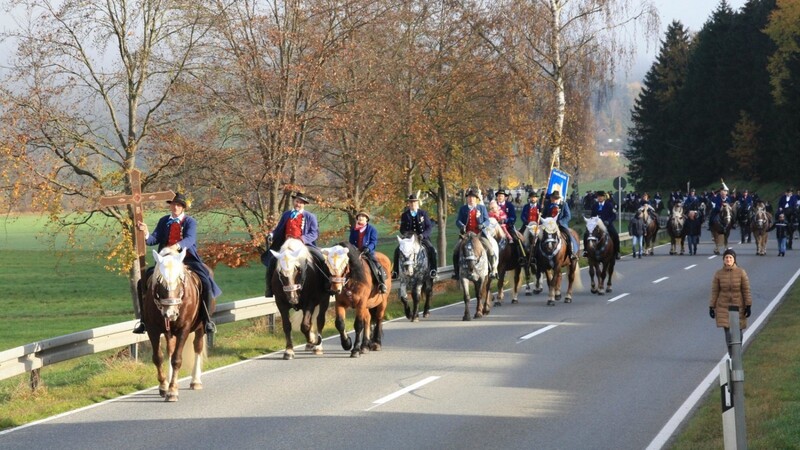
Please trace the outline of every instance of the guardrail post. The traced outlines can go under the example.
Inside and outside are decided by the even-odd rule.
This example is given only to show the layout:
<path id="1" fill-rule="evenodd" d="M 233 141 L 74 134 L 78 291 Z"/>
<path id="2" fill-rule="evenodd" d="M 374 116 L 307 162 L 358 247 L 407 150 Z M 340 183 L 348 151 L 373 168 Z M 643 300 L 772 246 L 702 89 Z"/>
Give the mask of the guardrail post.
<path id="1" fill-rule="evenodd" d="M 741 332 L 739 322 L 739 306 L 729 306 L 730 360 L 724 360 L 720 366 L 720 385 L 722 400 L 723 433 L 724 449 L 729 450 L 747 450 L 745 411 L 744 394 L 744 375 L 742 359 L 742 347 Z"/>
<path id="2" fill-rule="evenodd" d="M 130 345 L 130 351 L 131 359 L 135 361 L 139 359 L 138 343 L 134 343 Z"/>
<path id="3" fill-rule="evenodd" d="M 41 378 L 40 373 L 40 369 L 33 369 L 30 373 L 30 382 L 29 384 L 32 391 L 36 391 L 38 387 L 40 384 Z"/>
<path id="4" fill-rule="evenodd" d="M 275 332 L 275 314 L 268 314 L 267 317 L 267 329 L 270 334 L 274 334 Z"/>

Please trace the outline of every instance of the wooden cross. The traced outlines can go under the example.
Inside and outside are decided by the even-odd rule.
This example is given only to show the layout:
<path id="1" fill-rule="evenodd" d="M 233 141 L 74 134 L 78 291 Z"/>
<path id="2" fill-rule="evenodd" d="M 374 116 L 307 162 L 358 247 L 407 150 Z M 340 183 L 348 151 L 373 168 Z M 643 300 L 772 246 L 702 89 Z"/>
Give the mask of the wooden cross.
<path id="1" fill-rule="evenodd" d="M 152 193 L 141 193 L 141 173 L 138 169 L 133 169 L 130 176 L 132 193 L 129 195 L 119 195 L 100 198 L 100 205 L 104 207 L 132 205 L 134 216 L 134 238 L 137 256 L 140 258 L 140 270 L 144 270 L 144 258 L 146 251 L 146 245 L 144 232 L 138 229 L 137 224 L 143 221 L 143 202 L 162 201 L 168 201 L 173 199 L 176 194 L 172 191 L 163 191 Z"/>

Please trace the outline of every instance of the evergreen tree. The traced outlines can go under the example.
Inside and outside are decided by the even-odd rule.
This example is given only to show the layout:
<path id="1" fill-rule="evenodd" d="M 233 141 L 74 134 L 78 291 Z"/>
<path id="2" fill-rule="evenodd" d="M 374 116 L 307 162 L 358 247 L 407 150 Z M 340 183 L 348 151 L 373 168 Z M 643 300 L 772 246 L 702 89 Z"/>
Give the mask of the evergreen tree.
<path id="1" fill-rule="evenodd" d="M 679 110 L 677 102 L 686 76 L 690 46 L 690 39 L 684 26 L 678 21 L 673 21 L 669 26 L 655 62 L 645 76 L 643 88 L 634 105 L 632 113 L 632 126 L 628 132 L 628 149 L 625 153 L 630 162 L 629 175 L 635 185 L 640 188 L 644 186 L 669 188 L 679 182 L 679 160 L 670 156 L 675 152 L 676 138 L 681 131 L 681 125 L 677 115 Z"/>

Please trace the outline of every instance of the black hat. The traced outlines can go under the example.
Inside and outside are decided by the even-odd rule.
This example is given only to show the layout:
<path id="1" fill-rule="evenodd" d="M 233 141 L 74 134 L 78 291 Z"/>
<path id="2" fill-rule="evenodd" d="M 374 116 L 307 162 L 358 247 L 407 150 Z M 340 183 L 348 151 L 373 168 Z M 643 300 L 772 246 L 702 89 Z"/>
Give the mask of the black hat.
<path id="1" fill-rule="evenodd" d="M 175 203 L 181 205 L 185 208 L 187 208 L 187 201 L 184 195 L 180 193 L 176 193 L 173 199 L 169 201 L 167 201 L 168 204 Z"/>
<path id="2" fill-rule="evenodd" d="M 605 191 L 599 190 L 594 194 L 597 196 L 601 196 L 605 197 L 606 195 Z"/>
<path id="3" fill-rule="evenodd" d="M 471 196 L 479 199 L 480 198 L 476 192 L 476 191 L 471 189 L 466 192 L 466 197 L 470 197 Z"/>
<path id="4" fill-rule="evenodd" d="M 499 195 L 503 195 L 508 196 L 508 192 L 506 191 L 502 188 L 499 188 L 495 194 L 495 196 Z"/>
<path id="5" fill-rule="evenodd" d="M 535 197 L 538 198 L 539 196 L 538 192 L 536 190 L 532 190 L 534 191 L 529 192 L 528 197 L 531 198 Z"/>
<path id="6" fill-rule="evenodd" d="M 558 190 L 554 190 L 550 195 L 550 198 L 553 199 L 559 199 L 561 198 L 560 193 Z"/>
<path id="7" fill-rule="evenodd" d="M 723 253 L 723 258 L 728 255 L 732 255 L 734 259 L 734 263 L 736 260 L 736 255 L 735 251 L 731 248 L 727 248 Z"/>
<path id="8" fill-rule="evenodd" d="M 410 194 L 407 198 L 407 202 L 419 201 L 415 194 Z"/>
<path id="9" fill-rule="evenodd" d="M 311 203 L 309 199 L 303 194 L 299 192 L 297 192 L 292 195 L 293 200 L 294 199 L 298 199 L 302 201 L 306 204 L 307 204 Z"/>

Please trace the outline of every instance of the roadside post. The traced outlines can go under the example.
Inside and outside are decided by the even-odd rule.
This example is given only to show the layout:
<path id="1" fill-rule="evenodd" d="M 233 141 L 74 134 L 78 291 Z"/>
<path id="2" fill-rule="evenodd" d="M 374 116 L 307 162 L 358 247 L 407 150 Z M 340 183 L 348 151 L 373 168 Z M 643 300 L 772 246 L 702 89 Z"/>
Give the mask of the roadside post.
<path id="1" fill-rule="evenodd" d="M 617 209 L 618 225 L 617 230 L 622 230 L 622 211 L 621 207 L 622 199 L 622 190 L 625 188 L 627 183 L 625 178 L 621 176 L 614 178 L 613 184 L 614 188 L 618 190 L 618 196 Z M 619 251 L 619 249 L 616 250 Z"/>
<path id="2" fill-rule="evenodd" d="M 720 365 L 720 385 L 723 427 L 724 450 L 747 450 L 745 411 L 743 383 L 744 377 L 742 358 L 742 344 L 739 320 L 739 306 L 729 306 L 729 312 L 730 332 L 731 339 L 730 348 L 730 358 L 723 361 Z"/>

